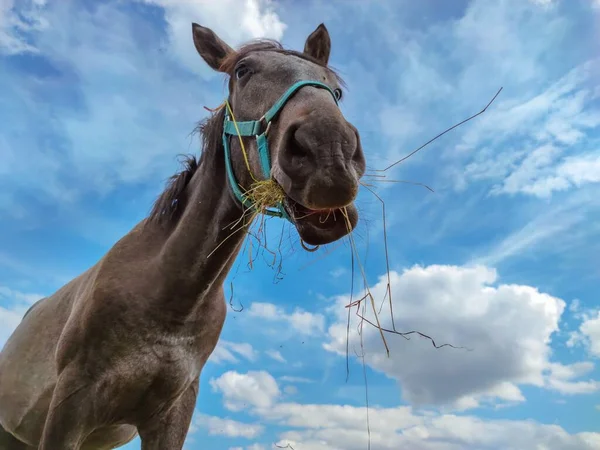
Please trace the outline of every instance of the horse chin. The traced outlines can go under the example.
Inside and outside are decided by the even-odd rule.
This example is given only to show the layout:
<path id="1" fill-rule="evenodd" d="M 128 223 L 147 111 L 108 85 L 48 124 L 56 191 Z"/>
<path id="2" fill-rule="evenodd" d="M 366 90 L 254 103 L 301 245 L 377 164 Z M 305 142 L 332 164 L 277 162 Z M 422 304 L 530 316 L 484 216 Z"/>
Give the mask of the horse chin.
<path id="1" fill-rule="evenodd" d="M 339 208 L 319 210 L 312 210 L 291 199 L 288 197 L 284 203 L 287 212 L 295 225 L 299 235 L 303 242 L 309 245 L 315 246 L 328 244 L 336 241 L 347 235 L 356 227 L 358 220 L 358 211 L 353 203 L 343 208 Z"/>

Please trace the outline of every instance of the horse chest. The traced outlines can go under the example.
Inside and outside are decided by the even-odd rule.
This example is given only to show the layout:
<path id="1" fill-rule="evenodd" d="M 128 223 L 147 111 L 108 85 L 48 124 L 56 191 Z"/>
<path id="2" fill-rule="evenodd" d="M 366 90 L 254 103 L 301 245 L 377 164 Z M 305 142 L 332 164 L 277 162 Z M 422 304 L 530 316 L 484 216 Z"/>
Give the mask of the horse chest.
<path id="1" fill-rule="evenodd" d="M 83 372 L 95 374 L 98 383 L 96 391 L 101 404 L 110 405 L 106 409 L 106 421 L 114 418 L 135 423 L 168 407 L 196 380 L 218 341 L 226 313 L 224 299 L 213 298 L 202 305 L 193 316 L 183 320 L 166 307 L 159 315 L 156 309 L 140 311 L 134 319 L 129 315 L 125 315 L 117 308 L 110 311 L 111 321 L 99 320 L 108 315 L 103 309 L 112 306 L 107 302 L 97 306 L 100 310 L 88 315 L 83 323 L 86 327 L 78 328 L 83 334 L 75 333 L 72 335 L 88 343 L 86 355 L 76 359 L 84 365 Z"/>
<path id="2" fill-rule="evenodd" d="M 153 359 L 156 369 L 161 372 L 166 371 L 172 372 L 171 379 L 181 378 L 186 380 L 197 377 L 216 345 L 220 334 L 220 327 L 216 327 L 205 320 L 200 320 L 189 324 L 182 328 L 173 331 L 160 333 L 150 338 L 146 347 L 147 351 Z"/>

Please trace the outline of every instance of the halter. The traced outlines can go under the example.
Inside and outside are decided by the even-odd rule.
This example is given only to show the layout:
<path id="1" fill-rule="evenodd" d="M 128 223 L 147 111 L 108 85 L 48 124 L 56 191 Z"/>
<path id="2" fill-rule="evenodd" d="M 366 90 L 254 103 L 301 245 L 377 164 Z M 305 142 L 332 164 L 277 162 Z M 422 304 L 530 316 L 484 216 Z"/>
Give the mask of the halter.
<path id="1" fill-rule="evenodd" d="M 251 208 L 253 203 L 242 191 L 235 177 L 233 170 L 228 136 L 254 136 L 256 140 L 260 165 L 265 179 L 271 179 L 271 165 L 269 147 L 267 139 L 267 134 L 274 119 L 294 93 L 304 86 L 313 86 L 325 89 L 330 92 L 337 106 L 338 101 L 332 89 L 325 84 L 318 81 L 305 80 L 294 83 L 259 120 L 238 122 L 232 119 L 228 110 L 226 108 L 222 137 L 225 155 L 226 172 L 235 197 L 246 207 Z M 292 222 L 281 201 L 276 206 L 276 210 L 266 208 L 263 212 L 265 215 L 284 218 Z"/>

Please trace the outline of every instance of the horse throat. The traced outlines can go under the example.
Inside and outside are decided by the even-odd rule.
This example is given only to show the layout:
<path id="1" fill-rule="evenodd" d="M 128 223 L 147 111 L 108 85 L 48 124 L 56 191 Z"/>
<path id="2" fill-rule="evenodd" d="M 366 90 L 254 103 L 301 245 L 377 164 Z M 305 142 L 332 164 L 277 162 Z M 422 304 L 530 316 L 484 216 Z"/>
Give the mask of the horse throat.
<path id="1" fill-rule="evenodd" d="M 159 266 L 167 284 L 177 293 L 198 298 L 207 292 L 216 283 L 221 286 L 234 261 L 238 254 L 250 223 L 250 218 L 248 212 L 244 217 L 242 209 L 228 188 L 224 168 L 203 162 L 195 173 L 186 189 L 188 201 L 180 218 L 170 233 L 157 256 Z"/>

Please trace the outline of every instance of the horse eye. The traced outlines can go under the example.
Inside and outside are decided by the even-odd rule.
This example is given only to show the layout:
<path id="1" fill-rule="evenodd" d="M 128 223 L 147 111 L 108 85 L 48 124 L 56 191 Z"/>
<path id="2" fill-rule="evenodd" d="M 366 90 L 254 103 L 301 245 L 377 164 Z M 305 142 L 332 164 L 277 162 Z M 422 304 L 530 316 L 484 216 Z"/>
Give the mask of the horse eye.
<path id="1" fill-rule="evenodd" d="M 236 67 L 235 73 L 236 79 L 238 80 L 240 79 L 250 72 L 250 70 L 247 66 L 243 66 L 243 65 L 237 68 Z"/>
<path id="2" fill-rule="evenodd" d="M 339 100 L 342 98 L 342 90 L 338 88 L 337 88 L 333 90 L 336 99 Z"/>

